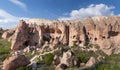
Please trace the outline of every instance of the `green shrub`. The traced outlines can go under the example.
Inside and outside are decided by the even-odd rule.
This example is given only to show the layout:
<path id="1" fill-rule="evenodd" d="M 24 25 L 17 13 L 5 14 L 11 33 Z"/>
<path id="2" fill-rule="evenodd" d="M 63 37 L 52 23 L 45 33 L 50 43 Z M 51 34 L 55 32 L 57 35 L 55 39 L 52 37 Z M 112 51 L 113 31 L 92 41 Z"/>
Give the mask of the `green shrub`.
<path id="1" fill-rule="evenodd" d="M 75 43 L 72 47 L 72 51 L 75 56 L 78 60 L 80 62 L 86 63 L 89 59 L 89 53 L 85 51 L 81 51 L 79 47 L 79 45 L 78 47 Z"/>
<path id="2" fill-rule="evenodd" d="M 89 57 L 87 53 L 83 52 L 80 53 L 76 55 L 76 56 L 79 61 L 85 63 L 89 60 Z"/>
<path id="3" fill-rule="evenodd" d="M 45 63 L 48 65 L 52 64 L 54 56 L 53 54 L 49 53 L 50 54 L 46 54 L 45 57 Z"/>

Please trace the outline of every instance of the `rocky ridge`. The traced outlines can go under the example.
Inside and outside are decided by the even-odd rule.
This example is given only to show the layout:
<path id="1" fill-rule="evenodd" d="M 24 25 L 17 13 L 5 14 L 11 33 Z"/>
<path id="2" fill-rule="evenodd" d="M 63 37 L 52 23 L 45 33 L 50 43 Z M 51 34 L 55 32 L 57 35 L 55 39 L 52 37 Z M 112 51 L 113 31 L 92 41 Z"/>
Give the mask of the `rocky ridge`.
<path id="1" fill-rule="evenodd" d="M 120 31 L 119 32 L 120 26 L 120 17 L 118 16 L 110 16 L 108 17 L 91 17 L 87 18 L 81 21 L 81 19 L 79 22 L 79 19 L 74 21 L 75 20 L 69 21 L 60 21 L 56 20 L 52 21 L 48 20 L 44 21 L 46 20 L 33 19 L 29 20 L 29 24 L 28 21 L 21 20 L 18 26 L 14 29 L 8 31 L 4 33 L 2 37 L 5 39 L 8 39 L 12 44 L 11 49 L 14 50 L 18 50 L 23 49 L 28 46 L 32 48 L 32 49 L 43 46 L 47 40 L 48 44 L 54 46 L 50 48 L 52 48 L 56 45 L 60 43 L 61 44 L 72 46 L 76 43 L 78 45 L 84 45 L 90 43 L 99 45 L 101 50 L 102 50 L 107 54 L 115 53 L 119 53 L 120 51 L 118 51 L 120 45 L 119 43 L 120 39 L 119 35 Z M 45 24 L 39 25 L 37 24 L 41 23 L 39 24 L 43 23 Z M 37 20 L 39 21 L 36 21 Z M 48 24 L 50 25 L 47 25 Z"/>

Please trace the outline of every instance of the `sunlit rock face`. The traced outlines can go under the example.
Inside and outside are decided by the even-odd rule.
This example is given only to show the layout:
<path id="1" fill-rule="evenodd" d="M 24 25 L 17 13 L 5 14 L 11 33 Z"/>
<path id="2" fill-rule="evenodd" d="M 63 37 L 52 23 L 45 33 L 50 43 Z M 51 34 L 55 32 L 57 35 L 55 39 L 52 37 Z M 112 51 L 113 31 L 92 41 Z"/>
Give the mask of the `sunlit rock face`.
<path id="1" fill-rule="evenodd" d="M 120 51 L 117 49 L 120 49 L 120 35 L 120 16 L 110 16 L 106 17 L 102 16 L 100 17 L 89 17 L 85 19 L 69 20 L 62 21 L 56 20 L 50 21 L 52 20 L 38 19 L 30 19 L 25 21 L 23 20 L 20 21 L 19 24 L 13 32 L 8 32 L 4 34 L 3 33 L 3 38 L 5 38 L 9 39 L 12 43 L 11 49 L 14 50 L 18 50 L 23 49 L 26 47 L 30 47 L 34 49 L 38 47 L 42 47 L 42 44 L 43 46 L 46 40 L 47 42 L 55 47 L 56 45 L 61 44 L 65 45 L 72 46 L 75 44 L 79 45 L 83 44 L 82 45 L 88 44 L 90 43 L 99 45 L 101 50 L 103 50 L 106 54 L 110 55 L 108 54 L 114 53 L 112 52 L 119 53 Z"/>
<path id="2" fill-rule="evenodd" d="M 19 56 L 14 56 L 8 57 L 8 58 L 4 60 L 3 65 L 3 70 L 15 70 L 20 67 L 23 66 L 28 66 L 26 65 L 30 64 L 29 58 L 28 60 L 24 55 L 17 55 Z"/>

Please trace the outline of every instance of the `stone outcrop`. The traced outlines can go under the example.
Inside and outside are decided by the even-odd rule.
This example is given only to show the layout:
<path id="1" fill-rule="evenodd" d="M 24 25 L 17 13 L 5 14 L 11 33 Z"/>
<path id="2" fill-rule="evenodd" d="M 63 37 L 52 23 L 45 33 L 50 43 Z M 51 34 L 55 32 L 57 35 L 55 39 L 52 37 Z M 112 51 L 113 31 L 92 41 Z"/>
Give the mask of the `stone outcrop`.
<path id="1" fill-rule="evenodd" d="M 11 41 L 11 36 L 15 33 L 15 29 L 17 28 L 12 28 L 14 29 L 9 29 L 9 31 L 4 32 L 2 36 L 3 39 L 8 39 L 8 41 Z"/>
<path id="2" fill-rule="evenodd" d="M 53 64 L 56 65 L 60 64 L 60 57 L 56 55 L 55 54 Z"/>
<path id="3" fill-rule="evenodd" d="M 75 57 L 73 57 L 71 52 L 70 51 L 66 51 L 68 52 L 63 53 L 63 57 L 61 59 L 60 63 L 63 64 L 67 65 L 68 66 L 73 62 L 73 58 Z"/>
<path id="4" fill-rule="evenodd" d="M 27 47 L 29 47 L 33 49 L 39 48 L 43 46 L 46 40 L 49 44 L 53 46 L 51 47 L 56 47 L 57 44 L 60 44 L 72 46 L 75 44 L 79 45 L 83 44 L 84 45 L 91 43 L 91 44 L 95 44 L 99 45 L 101 50 L 107 54 L 109 55 L 112 53 L 119 53 L 120 51 L 115 49 L 119 49 L 120 43 L 119 45 L 120 36 L 119 38 L 120 32 L 120 16 L 110 16 L 106 17 L 103 16 L 99 17 L 91 17 L 84 19 L 71 20 L 61 21 L 56 20 L 52 21 L 48 20 L 33 19 L 26 21 L 21 20 L 18 26 L 14 31 L 9 33 L 9 32 L 4 33 L 3 36 L 4 39 L 9 38 L 9 39 L 12 43 L 11 49 L 14 50 L 18 50 L 23 49 Z"/>
<path id="5" fill-rule="evenodd" d="M 60 59 L 60 63 L 58 64 L 57 65 L 55 70 L 64 70 L 70 66 L 71 65 L 76 65 L 77 63 L 77 62 L 74 57 L 70 51 L 66 51 L 68 52 L 63 53 L 63 57 Z"/>
<path id="6" fill-rule="evenodd" d="M 95 66 L 96 62 L 96 59 L 93 57 L 91 57 L 86 64 L 86 67 L 91 67 Z"/>
<path id="7" fill-rule="evenodd" d="M 20 55 L 16 56 L 13 56 L 6 58 L 4 62 L 3 63 L 3 70 L 16 70 L 16 68 L 17 68 L 28 65 L 30 62 L 24 55 Z"/>

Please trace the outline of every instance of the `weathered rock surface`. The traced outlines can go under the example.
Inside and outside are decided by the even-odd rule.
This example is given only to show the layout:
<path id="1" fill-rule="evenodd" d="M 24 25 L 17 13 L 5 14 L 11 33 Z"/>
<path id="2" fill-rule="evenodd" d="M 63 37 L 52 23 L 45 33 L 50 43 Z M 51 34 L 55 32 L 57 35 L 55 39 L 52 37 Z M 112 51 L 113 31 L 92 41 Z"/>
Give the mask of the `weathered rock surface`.
<path id="1" fill-rule="evenodd" d="M 9 31 L 4 32 L 2 36 L 3 39 L 8 39 L 10 41 L 11 36 L 14 34 L 15 30 L 15 28 L 11 29 L 9 29 Z"/>
<path id="2" fill-rule="evenodd" d="M 75 59 L 71 52 L 70 51 L 66 51 L 68 52 L 63 53 L 63 57 L 60 59 L 60 63 L 57 65 L 55 70 L 64 70 L 70 66 L 71 65 L 77 65 L 73 63 L 75 62 Z"/>
<path id="3" fill-rule="evenodd" d="M 61 62 L 59 63 L 64 64 L 68 66 L 73 62 L 73 57 L 71 52 L 70 51 L 66 51 L 68 52 L 63 53 L 63 57 L 61 58 Z"/>
<path id="4" fill-rule="evenodd" d="M 19 67 L 28 65 L 30 62 L 24 55 L 20 55 L 16 56 L 13 56 L 6 58 L 3 64 L 3 70 L 16 70 L 16 68 L 20 68 Z"/>
<path id="5" fill-rule="evenodd" d="M 86 64 L 86 67 L 91 67 L 95 66 L 96 62 L 96 59 L 93 57 L 91 57 Z"/>
<path id="6" fill-rule="evenodd" d="M 53 64 L 56 65 L 60 64 L 60 57 L 56 55 L 55 54 Z"/>
<path id="7" fill-rule="evenodd" d="M 53 46 L 50 47 L 56 47 L 57 44 L 69 45 L 70 46 L 74 45 L 76 43 L 77 45 L 84 44 L 82 45 L 88 44 L 90 43 L 99 45 L 101 50 L 107 54 L 110 55 L 112 53 L 119 53 L 120 51 L 115 49 L 119 49 L 120 43 L 120 36 L 119 38 L 120 32 L 120 16 L 110 16 L 106 17 L 102 16 L 100 17 L 90 17 L 86 19 L 81 20 L 81 19 L 74 20 L 62 21 L 55 20 L 55 21 L 35 19 L 33 19 L 26 21 L 21 20 L 18 26 L 15 31 L 9 33 L 9 32 L 4 33 L 3 36 L 4 40 L 5 38 L 9 38 L 9 39 L 12 43 L 11 49 L 14 50 L 18 50 L 23 49 L 29 46 L 30 47 L 35 46 L 34 49 L 39 48 L 37 47 L 42 47 L 44 45 L 45 41 L 48 41 L 49 44 Z"/>

